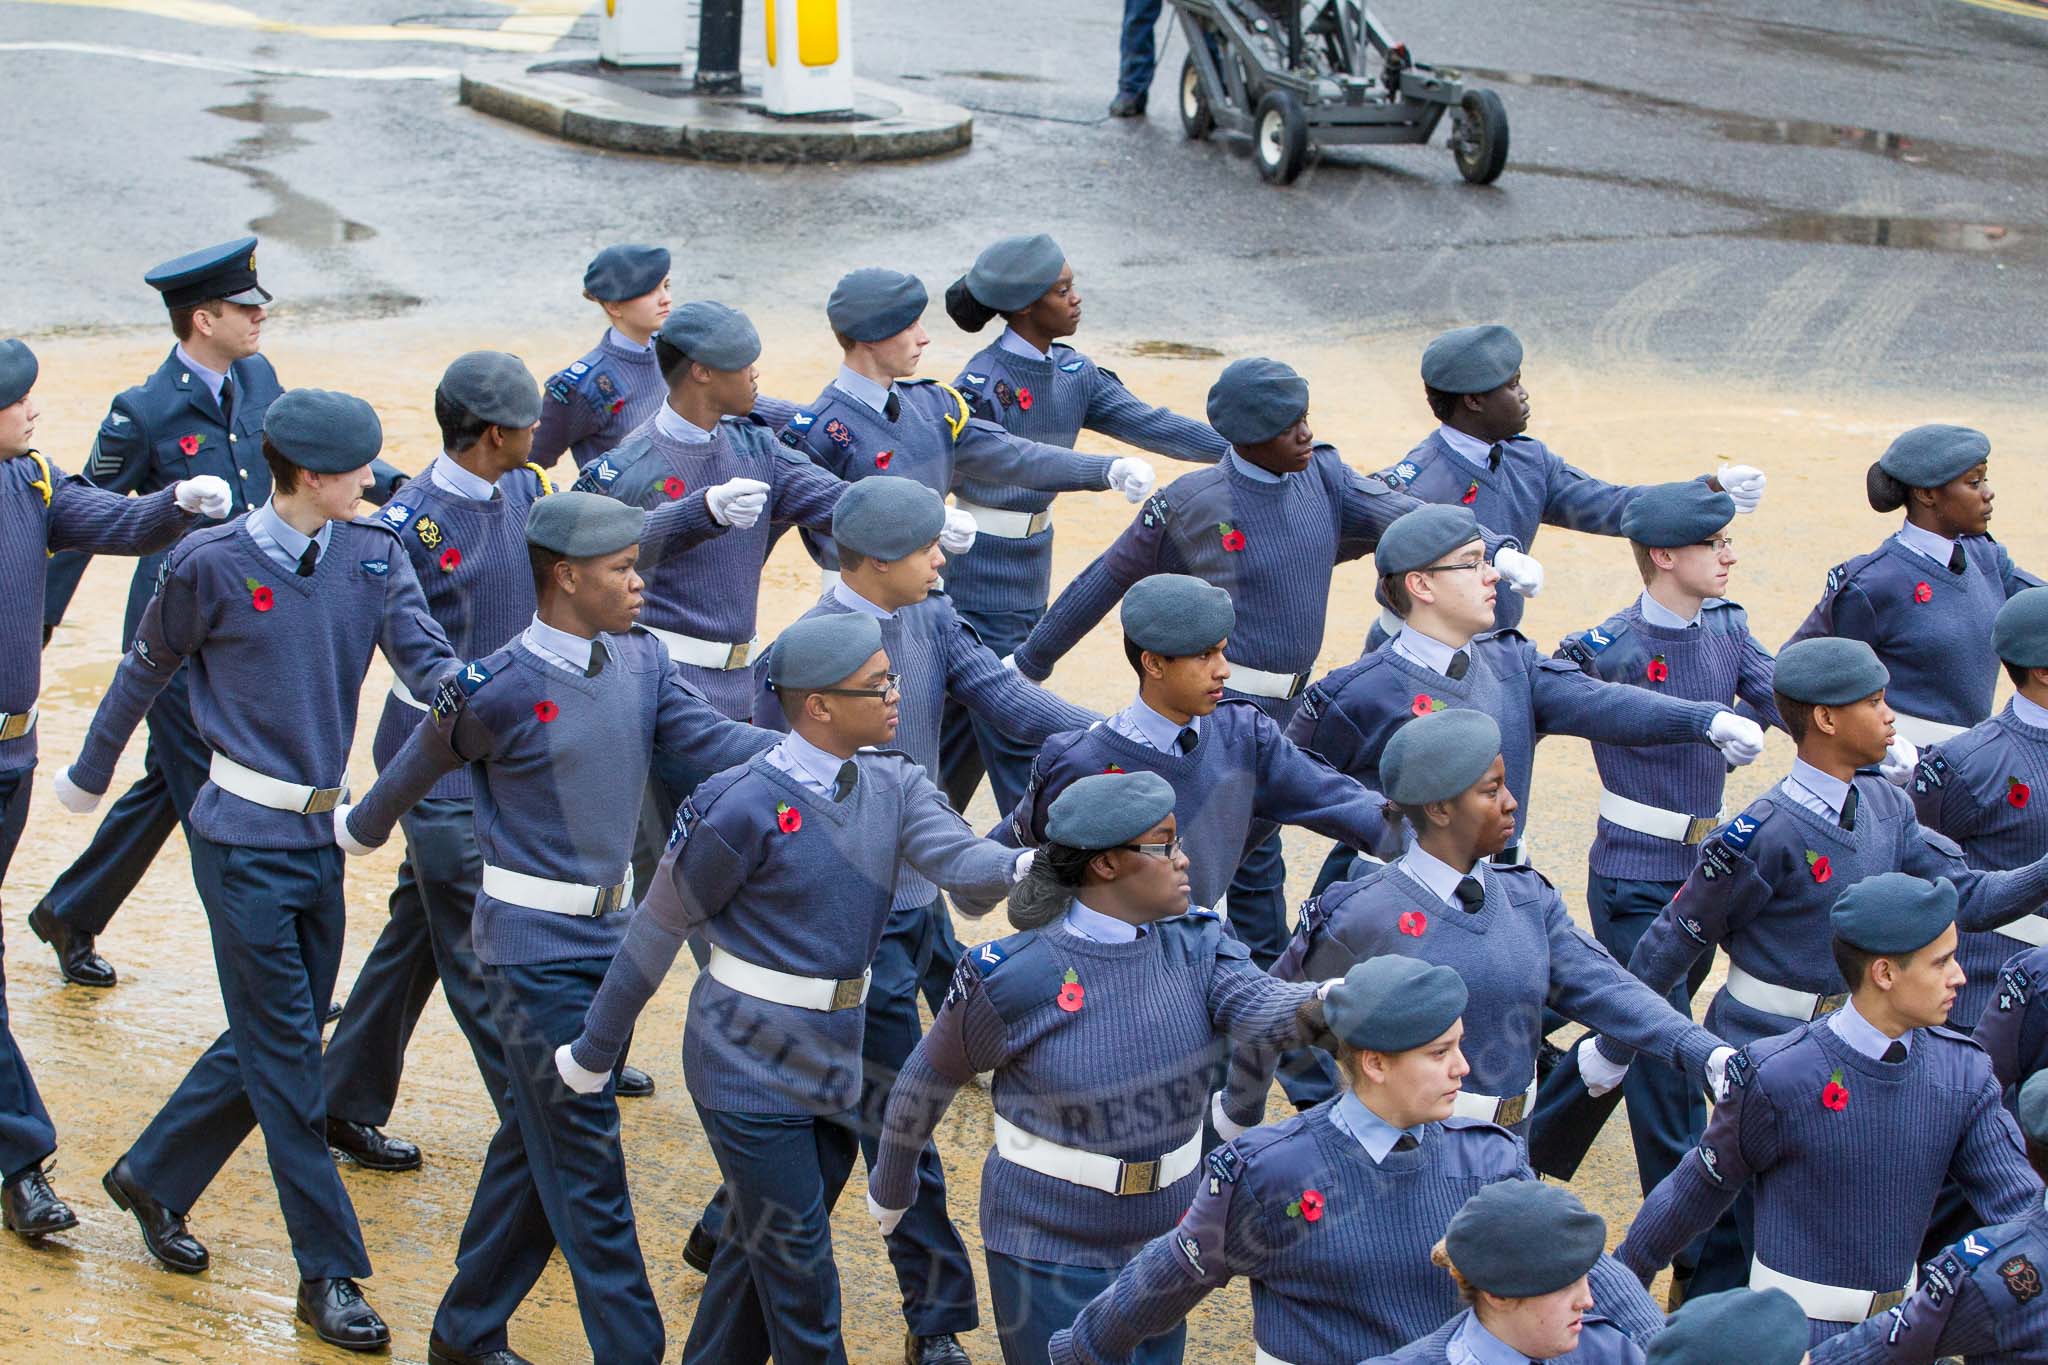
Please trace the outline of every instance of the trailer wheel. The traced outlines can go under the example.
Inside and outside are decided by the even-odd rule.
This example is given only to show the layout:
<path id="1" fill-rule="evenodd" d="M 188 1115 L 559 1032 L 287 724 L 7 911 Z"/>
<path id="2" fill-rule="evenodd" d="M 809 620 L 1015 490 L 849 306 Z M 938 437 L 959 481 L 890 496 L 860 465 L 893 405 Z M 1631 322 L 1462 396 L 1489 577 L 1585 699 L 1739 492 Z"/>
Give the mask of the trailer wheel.
<path id="1" fill-rule="evenodd" d="M 1472 90 L 1465 93 L 1458 115 L 1454 116 L 1450 147 L 1459 170 L 1465 181 L 1481 185 L 1493 183 L 1502 173 L 1508 156 L 1510 135 L 1507 113 L 1499 97 L 1490 90 Z"/>
<path id="2" fill-rule="evenodd" d="M 1185 135 L 1190 140 L 1204 140 L 1215 128 L 1214 118 L 1200 80 L 1200 75 L 1191 55 L 1184 59 L 1180 85 L 1180 113 Z"/>
<path id="3" fill-rule="evenodd" d="M 1305 164 L 1308 144 L 1306 115 L 1300 102 L 1288 89 L 1274 89 L 1266 93 L 1258 103 L 1253 126 L 1253 152 L 1259 175 L 1270 183 L 1289 185 L 1298 177 Z"/>

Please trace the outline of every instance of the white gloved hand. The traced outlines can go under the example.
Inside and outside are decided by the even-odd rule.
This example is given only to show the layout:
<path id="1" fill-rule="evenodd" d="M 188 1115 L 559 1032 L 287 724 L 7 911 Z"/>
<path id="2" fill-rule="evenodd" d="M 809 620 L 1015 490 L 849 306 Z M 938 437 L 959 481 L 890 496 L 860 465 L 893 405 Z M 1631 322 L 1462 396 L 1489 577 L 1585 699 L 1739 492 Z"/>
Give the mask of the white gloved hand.
<path id="1" fill-rule="evenodd" d="M 1118 457 L 1112 460 L 1108 472 L 1108 487 L 1122 492 L 1129 502 L 1136 503 L 1144 499 L 1156 485 L 1156 473 L 1148 462 L 1130 457 Z"/>
<path id="2" fill-rule="evenodd" d="M 753 527 L 765 510 L 771 486 L 759 479 L 735 478 L 709 488 L 705 492 L 707 510 L 718 524 L 743 530 Z"/>
<path id="3" fill-rule="evenodd" d="M 1738 514 L 1754 512 L 1759 505 L 1765 491 L 1766 477 L 1762 471 L 1748 465 L 1732 465 L 1723 463 L 1716 472 L 1715 480 L 1733 500 Z"/>
<path id="4" fill-rule="evenodd" d="M 1217 1133 L 1224 1141 L 1234 1140 L 1248 1130 L 1230 1119 L 1225 1112 L 1223 1092 L 1217 1092 L 1212 1095 L 1210 1111 L 1211 1122 Z"/>
<path id="5" fill-rule="evenodd" d="M 1017 671 L 1014 653 L 1002 657 L 1001 665 L 1006 669 L 1013 672 Z"/>
<path id="6" fill-rule="evenodd" d="M 1035 860 L 1036 849 L 1026 849 L 1018 854 L 1013 865 L 1012 881 L 1013 885 L 1022 881 L 1028 873 Z"/>
<path id="7" fill-rule="evenodd" d="M 971 514 L 956 507 L 947 507 L 945 511 L 945 519 L 938 538 L 941 549 L 949 555 L 959 555 L 969 550 L 975 542 L 978 532 L 978 526 Z"/>
<path id="8" fill-rule="evenodd" d="M 597 1094 L 612 1077 L 611 1071 L 599 1072 L 587 1070 L 574 1061 L 571 1044 L 566 1043 L 556 1048 L 555 1059 L 557 1071 L 564 1083 L 573 1091 L 580 1094 Z"/>
<path id="9" fill-rule="evenodd" d="M 1910 781 L 1919 761 L 1919 754 L 1915 745 L 1901 734 L 1893 739 L 1879 765 L 1880 774 L 1892 784 L 1903 787 Z"/>
<path id="10" fill-rule="evenodd" d="M 68 811 L 75 814 L 89 813 L 95 809 L 104 794 L 89 792 L 76 785 L 71 777 L 70 769 L 66 767 L 56 772 L 53 782 L 56 796 L 62 806 Z"/>
<path id="11" fill-rule="evenodd" d="M 1713 1050 L 1706 1060 L 1704 1067 L 1709 1093 L 1717 1103 L 1726 1098 L 1726 1071 L 1728 1062 L 1735 1056 L 1735 1049 L 1724 1045 Z"/>
<path id="12" fill-rule="evenodd" d="M 1544 584 L 1544 571 L 1542 565 L 1532 557 L 1518 550 L 1504 546 L 1494 552 L 1492 565 L 1513 591 L 1525 599 L 1539 594 Z"/>
<path id="13" fill-rule="evenodd" d="M 1737 766 L 1747 765 L 1761 756 L 1764 746 L 1763 730 L 1754 722 L 1729 711 L 1723 711 L 1715 715 L 1707 737 L 1717 747 L 1728 762 Z"/>
<path id="14" fill-rule="evenodd" d="M 179 481 L 174 487 L 174 500 L 179 509 L 215 520 L 226 518 L 232 506 L 232 497 L 229 487 L 222 477 L 211 475 L 200 475 Z"/>
<path id="15" fill-rule="evenodd" d="M 336 805 L 332 813 L 334 842 L 346 855 L 360 856 L 373 852 L 373 847 L 360 842 L 353 837 L 347 827 L 347 818 L 353 806 L 347 804 Z"/>
<path id="16" fill-rule="evenodd" d="M 865 1198 L 870 1215 L 876 1222 L 883 1236 L 887 1237 L 894 1232 L 908 1209 L 889 1209 L 879 1204 L 870 1191 Z"/>
<path id="17" fill-rule="evenodd" d="M 1342 982 L 1343 977 L 1326 979 L 1318 985 L 1315 994 L 1317 999 L 1326 1001 L 1329 993 L 1336 986 Z"/>
<path id="18" fill-rule="evenodd" d="M 1595 1047 L 1596 1035 L 1589 1035 L 1575 1049 L 1581 1079 L 1589 1095 L 1596 1098 L 1606 1095 L 1622 1083 L 1628 1071 L 1628 1063 L 1617 1064 L 1609 1059 Z"/>

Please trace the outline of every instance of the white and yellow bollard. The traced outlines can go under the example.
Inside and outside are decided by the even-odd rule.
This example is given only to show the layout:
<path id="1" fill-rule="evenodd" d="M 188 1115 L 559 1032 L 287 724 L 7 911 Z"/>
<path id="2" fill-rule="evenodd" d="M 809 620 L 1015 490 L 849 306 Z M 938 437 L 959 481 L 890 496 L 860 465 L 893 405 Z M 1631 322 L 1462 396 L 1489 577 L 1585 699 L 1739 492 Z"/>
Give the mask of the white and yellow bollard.
<path id="1" fill-rule="evenodd" d="M 854 106 L 850 41 L 849 0 L 763 0 L 766 22 L 766 75 L 763 86 L 765 111 L 773 115 L 801 115 L 852 111 Z"/>
<path id="2" fill-rule="evenodd" d="M 599 24 L 600 59 L 607 64 L 625 67 L 682 65 L 686 50 L 688 8 L 677 0 L 603 0 Z"/>

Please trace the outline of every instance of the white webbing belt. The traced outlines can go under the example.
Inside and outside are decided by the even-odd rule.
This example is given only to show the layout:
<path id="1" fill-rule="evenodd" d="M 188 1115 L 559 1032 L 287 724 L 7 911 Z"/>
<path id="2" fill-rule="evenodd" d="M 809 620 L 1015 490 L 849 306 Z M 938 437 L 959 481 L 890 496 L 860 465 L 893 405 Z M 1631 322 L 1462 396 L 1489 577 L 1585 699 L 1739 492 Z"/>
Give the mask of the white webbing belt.
<path id="1" fill-rule="evenodd" d="M 1687 845 L 1698 845 L 1720 822 L 1719 816 L 1695 816 L 1682 812 L 1666 810 L 1635 801 L 1603 788 L 1598 803 L 1598 816 L 1623 828 Z"/>
<path id="2" fill-rule="evenodd" d="M 734 991 L 773 1003 L 822 1012 L 838 1011 L 860 1007 L 867 997 L 872 977 L 872 967 L 859 978 L 844 980 L 814 978 L 778 971 L 745 961 L 722 948 L 712 946 L 707 970 L 711 977 Z"/>
<path id="3" fill-rule="evenodd" d="M 1732 997 L 1753 1009 L 1781 1017 L 1803 1021 L 1815 1020 L 1840 1008 L 1848 999 L 1847 993 L 1823 994 L 1802 991 L 1765 982 L 1732 962 L 1728 971 L 1726 989 Z"/>
<path id="4" fill-rule="evenodd" d="M 346 773 L 338 786 L 324 788 L 284 781 L 255 771 L 215 751 L 209 764 L 209 777 L 215 786 L 244 800 L 276 810 L 302 814 L 318 814 L 328 812 L 343 801 L 348 790 Z"/>
<path id="5" fill-rule="evenodd" d="M 642 628 L 665 644 L 671 658 L 679 662 L 713 670 L 731 670 L 746 667 L 756 651 L 759 643 L 758 636 L 740 644 L 706 640 L 641 624 Z"/>
<path id="6" fill-rule="evenodd" d="M 1992 932 L 2035 947 L 2048 945 L 2048 916 L 2032 914 L 1995 928 Z"/>
<path id="7" fill-rule="evenodd" d="M 421 702 L 411 695 L 401 682 L 394 680 L 391 689 L 391 696 L 403 705 L 422 712 L 428 712 L 432 709 L 428 704 Z"/>
<path id="8" fill-rule="evenodd" d="M 974 520 L 979 534 L 1008 539 L 1024 539 L 1048 529 L 1051 524 L 1051 514 L 1049 510 L 1034 513 L 985 507 L 956 496 L 954 500 L 955 509 L 968 513 Z"/>
<path id="9" fill-rule="evenodd" d="M 1748 1286 L 1753 1290 L 1780 1289 L 1797 1301 L 1808 1318 L 1825 1322 L 1858 1323 L 1896 1306 L 1912 1293 L 1917 1283 L 1917 1270 L 1902 1289 L 1882 1292 L 1840 1287 L 1808 1281 L 1773 1270 L 1758 1259 L 1753 1259 Z"/>
<path id="10" fill-rule="evenodd" d="M 1924 747 L 1945 741 L 1965 732 L 1965 727 L 1912 716 L 1894 711 L 1895 730 L 1898 735 L 1907 739 L 1917 747 Z"/>
<path id="11" fill-rule="evenodd" d="M 1307 685 L 1309 675 L 1306 671 L 1296 674 L 1284 674 L 1251 668 L 1231 661 L 1231 674 L 1224 685 L 1234 690 L 1253 695 L 1283 700 L 1291 699 Z"/>
<path id="12" fill-rule="evenodd" d="M 1524 1118 L 1537 1093 L 1537 1082 L 1533 1078 L 1527 1089 L 1520 1094 L 1506 1098 L 1488 1096 L 1461 1090 L 1455 1098 L 1453 1113 L 1460 1117 L 1495 1123 L 1505 1127 L 1512 1127 Z"/>
<path id="13" fill-rule="evenodd" d="M 1127 1161 L 1060 1145 L 1021 1129 L 998 1113 L 994 1116 L 995 1146 L 1005 1160 L 1050 1177 L 1117 1196 L 1149 1194 L 1166 1188 L 1193 1171 L 1200 1162 L 1202 1134 L 1199 1127 L 1184 1144 L 1158 1158 L 1144 1161 Z"/>
<path id="14" fill-rule="evenodd" d="M 629 865 L 622 881 L 606 886 L 575 883 L 536 876 L 484 864 L 480 888 L 493 899 L 531 909 L 571 916 L 594 917 L 608 913 L 631 903 L 633 876 Z"/>
<path id="15" fill-rule="evenodd" d="M 28 734 L 35 726 L 39 713 L 39 705 L 32 705 L 27 711 L 18 713 L 0 713 L 0 741 L 14 740 Z"/>
<path id="16" fill-rule="evenodd" d="M 1283 1360 L 1260 1347 L 1255 1347 L 1254 1365 L 1290 1365 L 1290 1363 Z"/>

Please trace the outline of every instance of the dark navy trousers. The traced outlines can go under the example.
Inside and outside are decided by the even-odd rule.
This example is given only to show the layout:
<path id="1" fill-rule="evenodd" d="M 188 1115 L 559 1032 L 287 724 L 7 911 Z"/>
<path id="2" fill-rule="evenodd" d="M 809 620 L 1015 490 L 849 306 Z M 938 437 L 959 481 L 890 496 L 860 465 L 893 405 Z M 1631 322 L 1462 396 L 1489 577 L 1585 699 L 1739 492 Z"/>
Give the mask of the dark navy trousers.
<path id="1" fill-rule="evenodd" d="M 720 1239 L 682 1356 L 685 1365 L 761 1365 L 772 1357 L 777 1365 L 844 1365 L 848 1358 L 841 1337 L 841 1290 L 832 1247 L 830 1217 L 850 1174 L 858 1144 L 856 1111 L 820 1116 L 739 1113 L 697 1107 L 698 1116 L 723 1176 L 724 1220 Z"/>
<path id="2" fill-rule="evenodd" d="M 476 1355 L 507 1348 L 506 1324 L 545 1269 L 558 1244 L 572 1278 L 581 1318 L 594 1359 L 612 1365 L 659 1365 L 666 1337 L 638 1244 L 613 1089 L 583 1096 L 567 1088 L 556 1071 L 555 1048 L 577 1037 L 610 958 L 481 967 L 492 1019 L 504 1056 L 509 1086 L 499 1110 L 510 1113 L 493 1136 L 456 1255 L 456 1273 L 438 1308 L 433 1333 L 460 1351 Z"/>
<path id="3" fill-rule="evenodd" d="M 55 1132 L 25 1059 L 12 1035 L 5 995 L 4 931 L 0 931 L 0 1176 L 12 1176 L 42 1162 L 55 1150 Z M 0 772 L 0 881 L 4 877 L 24 827 L 30 803 L 30 783 L 33 767 Z"/>
<path id="4" fill-rule="evenodd" d="M 1286 873 L 1280 829 L 1270 822 L 1256 822 L 1248 846 L 1228 890 L 1228 920 L 1233 934 L 1248 947 L 1255 965 L 1268 970 L 1286 948 L 1292 936 L 1287 921 L 1285 883 Z M 1334 1093 L 1335 1065 L 1309 1048 L 1294 1048 L 1282 1053 L 1277 1074 L 1286 1097 L 1300 1110 L 1329 1098 Z"/>
<path id="5" fill-rule="evenodd" d="M 1049 1340 L 1055 1332 L 1071 1326 L 1083 1308 L 1117 1279 L 1117 1269 L 1082 1267 L 1009 1256 L 992 1250 L 985 1253 L 998 1336 L 1005 1365 L 1049 1365 Z M 1166 1333 L 1143 1341 L 1130 1357 L 1132 1365 L 1182 1365 L 1187 1330 L 1183 1321 Z"/>
<path id="6" fill-rule="evenodd" d="M 1120 37 L 1118 92 L 1143 98 L 1149 91 L 1155 73 L 1157 58 L 1155 32 L 1162 10 L 1162 0 L 1125 0 Z"/>
<path id="7" fill-rule="evenodd" d="M 940 747 L 940 786 L 955 809 L 964 813 L 983 777 L 987 774 L 998 813 L 1012 812 L 1024 794 L 1038 747 L 1009 737 L 992 723 L 948 697 L 943 710 Z M 1046 609 L 1042 606 L 1022 611 L 958 611 L 987 648 L 1000 657 L 1007 657 L 1021 646 Z M 957 957 L 947 960 L 948 975 Z"/>
<path id="8" fill-rule="evenodd" d="M 410 1037 L 437 984 L 470 1047 L 487 1093 L 503 1122 L 508 1085 L 504 1059 L 490 1017 L 482 970 L 471 943 L 471 921 L 481 877 L 482 861 L 475 839 L 471 800 L 424 799 L 402 818 L 408 851 L 389 901 L 389 919 L 353 982 L 347 1007 L 326 1051 L 329 1116 L 379 1127 L 388 1123 L 395 1105 Z"/>
<path id="9" fill-rule="evenodd" d="M 194 878 L 208 917 L 228 1029 L 206 1050 L 127 1154 L 141 1188 L 170 1209 L 187 1213 L 252 1129 L 260 1125 L 280 1205 L 302 1277 L 366 1277 L 371 1270 L 355 1214 L 327 1145 L 321 1027 L 339 969 L 345 919 L 342 855 L 338 848 L 276 850 L 223 845 L 190 834 Z"/>

